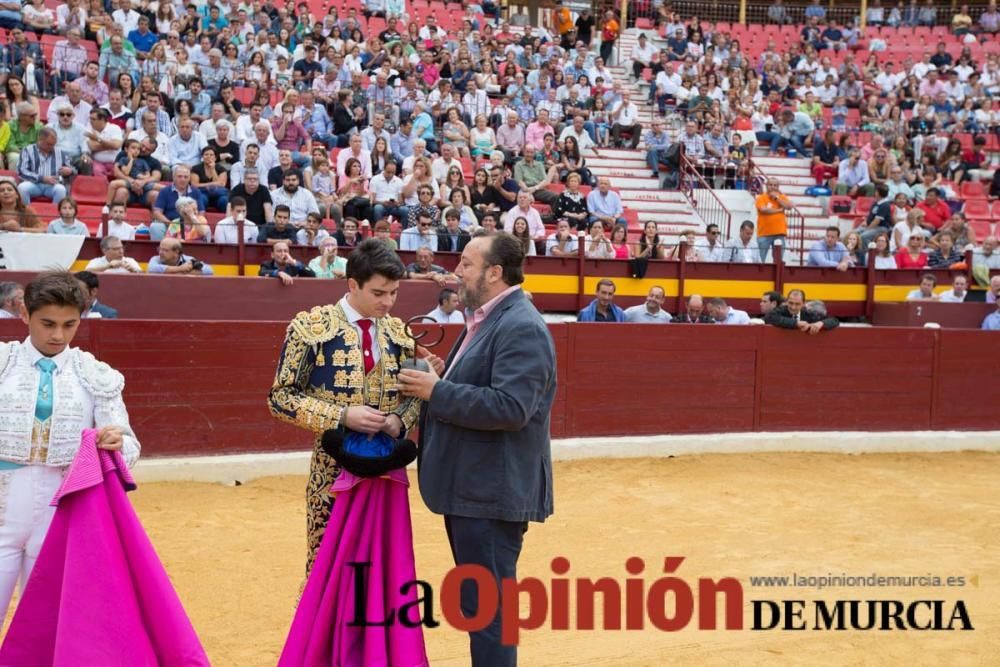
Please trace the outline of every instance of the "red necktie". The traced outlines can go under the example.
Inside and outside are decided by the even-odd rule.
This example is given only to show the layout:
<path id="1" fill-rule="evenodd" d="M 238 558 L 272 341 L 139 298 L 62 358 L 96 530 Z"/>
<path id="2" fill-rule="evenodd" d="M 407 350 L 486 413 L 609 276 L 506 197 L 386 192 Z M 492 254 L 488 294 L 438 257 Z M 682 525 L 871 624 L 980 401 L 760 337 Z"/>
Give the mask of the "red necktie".
<path id="1" fill-rule="evenodd" d="M 362 319 L 357 322 L 362 331 L 362 344 L 364 365 L 364 369 L 366 376 L 374 367 L 375 363 L 372 351 L 372 339 L 370 330 L 372 322 L 368 319 Z"/>

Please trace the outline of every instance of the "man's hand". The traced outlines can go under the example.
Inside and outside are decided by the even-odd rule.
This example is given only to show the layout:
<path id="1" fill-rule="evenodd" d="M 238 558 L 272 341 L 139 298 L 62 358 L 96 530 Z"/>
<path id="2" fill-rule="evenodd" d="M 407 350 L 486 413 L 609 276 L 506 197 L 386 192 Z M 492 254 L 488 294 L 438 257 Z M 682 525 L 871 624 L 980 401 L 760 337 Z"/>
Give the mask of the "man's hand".
<path id="1" fill-rule="evenodd" d="M 398 381 L 401 392 L 404 396 L 414 397 L 426 401 L 430 399 L 434 387 L 440 379 L 432 365 L 432 370 L 428 372 L 407 369 L 401 370 L 398 376 Z"/>
<path id="2" fill-rule="evenodd" d="M 402 431 L 403 425 L 401 420 L 398 415 L 392 414 L 387 415 L 385 424 L 381 430 L 393 438 L 399 438 Z"/>
<path id="3" fill-rule="evenodd" d="M 824 325 L 822 321 L 818 321 L 808 325 L 808 333 L 811 335 L 815 335 L 819 333 L 824 329 Z"/>
<path id="4" fill-rule="evenodd" d="M 352 406 L 347 409 L 342 422 L 345 427 L 357 432 L 373 435 L 383 430 L 387 424 L 386 416 L 381 412 L 368 406 Z"/>
<path id="5" fill-rule="evenodd" d="M 796 325 L 799 331 L 805 332 L 809 329 L 810 325 L 809 323 L 803 320 L 799 320 Z"/>
<path id="6" fill-rule="evenodd" d="M 106 426 L 101 428 L 98 434 L 98 438 L 97 447 L 104 450 L 113 451 L 121 450 L 123 443 L 123 432 L 121 428 L 117 426 Z"/>
<path id="7" fill-rule="evenodd" d="M 57 177 L 51 176 L 45 176 L 41 178 L 41 179 L 44 184 L 51 185 L 55 185 L 58 181 Z"/>
<path id="8" fill-rule="evenodd" d="M 290 286 L 294 283 L 294 279 L 288 274 L 281 270 L 277 275 L 277 276 L 285 286 Z"/>
<path id="9" fill-rule="evenodd" d="M 71 176 L 73 173 L 73 168 L 66 166 L 64 166 L 58 169 L 59 174 L 65 177 Z"/>
<path id="10" fill-rule="evenodd" d="M 445 361 L 436 355 L 429 352 L 424 348 L 418 348 L 418 356 L 429 363 L 431 367 L 438 376 L 443 376 L 445 369 Z"/>

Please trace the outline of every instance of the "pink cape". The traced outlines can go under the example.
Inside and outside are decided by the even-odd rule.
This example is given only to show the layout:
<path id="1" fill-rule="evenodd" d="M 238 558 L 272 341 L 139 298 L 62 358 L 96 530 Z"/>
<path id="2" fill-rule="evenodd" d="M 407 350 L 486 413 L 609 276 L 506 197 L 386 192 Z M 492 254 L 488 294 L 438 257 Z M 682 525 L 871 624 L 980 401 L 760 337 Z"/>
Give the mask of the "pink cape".
<path id="1" fill-rule="evenodd" d="M 202 666 L 210 665 L 198 638 L 125 492 L 136 486 L 120 453 L 97 449 L 95 429 L 83 431 L 81 447 L 52 503 L 58 507 L 0 652 L 0 666 L 26 667 L 99 665 L 107 667 Z"/>
<path id="2" fill-rule="evenodd" d="M 416 579 L 411 525 L 408 503 L 408 481 L 405 469 L 396 469 L 384 477 L 365 479 L 343 470 L 331 489 L 337 495 L 326 531 L 296 613 L 278 667 L 420 667 L 428 664 L 419 617 L 423 605 L 409 608 L 407 617 L 418 624 L 412 628 L 399 623 L 400 607 L 417 599 L 418 588 L 410 586 L 405 594 L 400 593 L 400 587 Z M 388 626 L 351 627 L 350 623 L 355 617 L 355 568 L 350 567 L 351 562 L 372 564 L 365 570 L 367 594 L 363 619 L 374 621 L 384 620 L 391 608 L 393 623 Z"/>

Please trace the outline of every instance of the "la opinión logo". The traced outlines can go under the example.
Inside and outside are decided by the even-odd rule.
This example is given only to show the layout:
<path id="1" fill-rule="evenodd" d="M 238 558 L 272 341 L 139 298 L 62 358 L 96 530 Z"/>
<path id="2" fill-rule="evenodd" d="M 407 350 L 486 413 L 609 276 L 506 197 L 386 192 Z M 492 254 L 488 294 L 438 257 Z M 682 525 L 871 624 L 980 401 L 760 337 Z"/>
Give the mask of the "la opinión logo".
<path id="1" fill-rule="evenodd" d="M 698 630 L 744 630 L 744 587 L 738 578 L 698 578 L 693 585 L 675 574 L 686 558 L 672 555 L 663 559 L 662 576 L 648 584 L 642 577 L 647 565 L 641 557 L 630 557 L 624 562 L 627 575 L 623 582 L 613 577 L 569 578 L 570 560 L 562 556 L 553 558 L 549 566 L 555 576 L 547 581 L 534 577 L 501 579 L 499 586 L 490 571 L 479 565 L 460 565 L 448 571 L 441 583 L 439 600 L 442 617 L 457 631 L 474 632 L 485 629 L 499 613 L 502 643 L 516 646 L 522 631 L 544 628 L 555 631 L 596 630 L 597 609 L 601 610 L 600 629 L 637 631 L 649 628 L 665 632 L 681 631 L 696 621 Z M 963 601 L 921 600 L 906 603 L 895 600 L 782 600 L 754 599 L 751 630 L 974 630 Z M 441 624 L 434 612 L 434 590 L 430 583 L 419 579 L 405 583 L 399 589 L 404 596 L 416 589 L 416 598 L 398 609 L 390 609 L 381 618 L 370 618 L 367 611 L 369 562 L 353 562 L 354 606 L 350 626 L 386 626 L 398 623 L 408 627 L 436 628 Z M 478 591 L 478 608 L 472 616 L 466 616 L 461 609 L 460 594 L 464 582 L 474 583 Z M 527 614 L 521 615 L 522 595 L 527 597 Z M 813 621 L 810 625 L 807 613 L 811 608 Z M 720 606 L 722 626 L 718 624 Z"/>

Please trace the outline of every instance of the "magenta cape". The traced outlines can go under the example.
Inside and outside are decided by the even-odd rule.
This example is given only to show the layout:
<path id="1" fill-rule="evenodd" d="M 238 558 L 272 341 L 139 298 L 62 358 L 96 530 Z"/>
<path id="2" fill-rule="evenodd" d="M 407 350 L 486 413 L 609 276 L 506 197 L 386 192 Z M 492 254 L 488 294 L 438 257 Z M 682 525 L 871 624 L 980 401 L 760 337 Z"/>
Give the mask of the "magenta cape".
<path id="1" fill-rule="evenodd" d="M 112 667 L 207 666 L 209 661 L 160 562 L 125 493 L 136 486 L 120 453 L 96 448 L 96 430 L 84 430 L 80 449 L 52 503 L 58 507 L 0 652 L 0 667 L 77 667 L 85 665 Z"/>
<path id="2" fill-rule="evenodd" d="M 418 667 L 427 665 L 419 607 L 409 609 L 408 617 L 418 623 L 414 629 L 398 623 L 400 607 L 416 600 L 419 589 L 411 585 L 405 594 L 400 593 L 401 586 L 416 579 L 411 524 L 408 503 L 408 481 L 405 469 L 396 469 L 383 477 L 367 479 L 342 471 L 332 488 L 337 497 L 318 553 L 298 607 L 278 667 Z M 388 626 L 351 627 L 350 623 L 355 617 L 355 568 L 350 567 L 351 562 L 372 564 L 366 570 L 365 620 L 381 621 L 393 610 L 393 623 Z"/>

